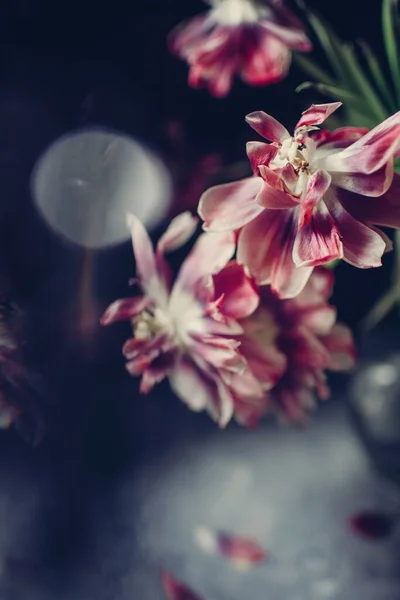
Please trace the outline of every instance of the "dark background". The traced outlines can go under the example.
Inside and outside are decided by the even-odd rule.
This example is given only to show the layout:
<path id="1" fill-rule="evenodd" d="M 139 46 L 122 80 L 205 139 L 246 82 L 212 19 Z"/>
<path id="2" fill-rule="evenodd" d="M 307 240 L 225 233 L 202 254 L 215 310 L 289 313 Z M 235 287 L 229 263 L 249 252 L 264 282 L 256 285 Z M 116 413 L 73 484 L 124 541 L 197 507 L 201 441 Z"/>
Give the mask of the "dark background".
<path id="1" fill-rule="evenodd" d="M 37 535 L 27 553 L 37 561 L 30 575 L 46 585 L 55 572 L 73 574 L 73 567 L 90 549 L 92 534 L 91 506 L 97 495 L 112 496 L 113 483 L 122 469 L 152 454 L 159 455 L 173 442 L 174 432 L 200 431 L 208 425 L 207 417 L 190 414 L 162 384 L 149 400 L 137 397 L 137 383 L 125 373 L 120 348 L 129 331 L 126 324 L 102 331 L 96 320 L 111 300 L 129 294 L 126 282 L 135 273 L 129 244 L 94 254 L 95 292 L 94 304 L 88 308 L 89 329 L 81 328 L 74 319 L 73 308 L 85 252 L 56 238 L 37 217 L 30 194 L 29 179 L 34 163 L 49 144 L 63 134 L 82 126 L 103 125 L 132 135 L 162 154 L 166 152 L 166 122 L 176 117 L 182 120 L 191 143 L 200 153 L 221 152 L 226 161 L 245 159 L 244 144 L 251 135 L 243 116 L 256 109 L 266 110 L 290 127 L 309 101 L 321 101 L 315 95 L 296 95 L 293 88 L 306 78 L 294 66 L 288 79 L 269 88 L 251 88 L 237 81 L 227 99 L 216 100 L 204 92 L 187 88 L 187 66 L 167 52 L 166 36 L 177 23 L 205 9 L 205 5 L 195 0 L 100 2 L 14 0 L 1 3 L 0 14 L 0 253 L 3 270 L 14 298 L 26 310 L 29 360 L 40 375 L 42 390 L 40 404 L 47 426 L 46 437 L 36 449 L 29 446 L 12 430 L 0 434 L 0 461 L 3 474 L 2 492 L 7 493 L 7 477 L 16 472 L 45 483 L 48 502 L 37 511 Z M 338 270 L 334 301 L 343 320 L 354 327 L 384 289 L 390 277 L 391 257 L 386 257 L 383 269 L 365 272 L 343 265 Z M 381 55 L 379 0 L 337 0 L 333 2 L 312 2 L 344 39 L 354 40 L 362 36 Z"/>

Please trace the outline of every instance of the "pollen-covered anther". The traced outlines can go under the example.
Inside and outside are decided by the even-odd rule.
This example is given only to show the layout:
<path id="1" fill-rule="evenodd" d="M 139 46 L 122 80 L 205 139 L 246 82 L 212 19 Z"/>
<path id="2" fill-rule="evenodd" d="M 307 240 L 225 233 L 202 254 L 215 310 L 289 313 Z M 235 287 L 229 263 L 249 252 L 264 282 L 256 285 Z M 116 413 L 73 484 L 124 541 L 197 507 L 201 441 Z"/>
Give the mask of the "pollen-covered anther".
<path id="1" fill-rule="evenodd" d="M 135 316 L 132 320 L 132 324 L 134 333 L 134 338 L 143 340 L 151 339 L 163 330 L 163 326 L 152 312 L 148 310 L 143 310 L 139 315 Z"/>

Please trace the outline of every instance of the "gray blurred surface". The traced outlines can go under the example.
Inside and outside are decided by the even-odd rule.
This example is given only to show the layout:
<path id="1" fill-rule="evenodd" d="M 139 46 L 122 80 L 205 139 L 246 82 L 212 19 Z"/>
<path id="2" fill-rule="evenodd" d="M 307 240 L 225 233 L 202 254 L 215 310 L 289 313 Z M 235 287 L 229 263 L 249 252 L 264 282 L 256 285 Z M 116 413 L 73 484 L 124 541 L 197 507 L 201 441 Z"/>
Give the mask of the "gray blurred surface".
<path id="1" fill-rule="evenodd" d="M 400 530 L 384 542 L 372 543 L 356 538 L 347 530 L 346 520 L 350 514 L 362 509 L 392 510 L 400 504 L 400 491 L 374 473 L 350 425 L 343 404 L 333 402 L 316 413 L 309 429 L 299 431 L 264 425 L 252 433 L 234 426 L 223 432 L 200 416 L 189 414 L 173 427 L 167 418 L 164 423 L 170 437 L 159 452 L 142 451 L 140 460 L 122 470 L 116 480 L 99 488 L 86 505 L 87 519 L 90 523 L 87 542 L 78 560 L 49 571 L 35 570 L 35 538 L 40 534 L 36 515 L 53 500 L 46 476 L 33 481 L 28 468 L 22 466 L 1 472 L 0 515 L 0 553 L 12 557 L 17 566 L 5 567 L 0 586 L 0 599 L 125 600 L 162 600 L 164 596 L 159 580 L 160 569 L 165 568 L 203 595 L 206 600 L 263 600 L 269 598 L 276 600 L 396 600 L 400 599 L 399 568 Z M 203 525 L 254 536 L 270 553 L 269 562 L 246 573 L 235 571 L 225 559 L 206 556 L 196 546 L 192 538 L 195 527 Z M 148 421 L 143 434 L 143 447 L 150 447 L 163 427 L 154 408 L 154 430 Z M 151 398 L 135 398 L 134 402 L 152 402 Z M 202 426 L 195 428 L 199 418 Z"/>

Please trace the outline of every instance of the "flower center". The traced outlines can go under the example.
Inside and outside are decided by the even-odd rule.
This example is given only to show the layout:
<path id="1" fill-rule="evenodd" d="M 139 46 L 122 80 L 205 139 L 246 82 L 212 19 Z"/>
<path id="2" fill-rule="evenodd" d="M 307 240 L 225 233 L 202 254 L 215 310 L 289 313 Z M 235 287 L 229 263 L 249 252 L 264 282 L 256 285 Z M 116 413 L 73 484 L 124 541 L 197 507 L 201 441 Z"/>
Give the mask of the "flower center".
<path id="1" fill-rule="evenodd" d="M 136 339 L 143 340 L 150 340 L 162 333 L 173 335 L 174 331 L 173 325 L 166 314 L 157 307 L 154 310 L 146 309 L 132 319 L 133 332 Z"/>
<path id="2" fill-rule="evenodd" d="M 255 344 L 260 347 L 267 347 L 275 344 L 280 332 L 280 328 L 278 323 L 272 312 L 264 306 L 260 306 L 251 316 L 241 322 L 246 336 Z"/>
<path id="3" fill-rule="evenodd" d="M 283 141 L 280 147 L 278 154 L 279 159 L 284 162 L 289 162 L 294 168 L 297 173 L 305 173 L 310 174 L 310 168 L 308 152 L 306 145 L 298 141 L 294 138 L 290 137 Z"/>
<path id="4" fill-rule="evenodd" d="M 237 26 L 246 23 L 256 23 L 268 13 L 268 7 L 257 5 L 257 3 L 251 0 L 214 0 L 211 15 L 212 19 L 222 25 L 231 26 Z"/>

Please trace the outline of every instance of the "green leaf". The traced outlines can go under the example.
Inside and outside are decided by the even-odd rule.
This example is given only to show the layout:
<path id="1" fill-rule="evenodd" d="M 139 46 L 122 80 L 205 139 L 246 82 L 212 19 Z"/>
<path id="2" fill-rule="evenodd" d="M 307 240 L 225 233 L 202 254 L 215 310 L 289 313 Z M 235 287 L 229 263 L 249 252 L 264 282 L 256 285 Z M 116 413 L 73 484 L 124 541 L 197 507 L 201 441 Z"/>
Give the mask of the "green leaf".
<path id="1" fill-rule="evenodd" d="M 391 72 L 394 86 L 396 91 L 398 103 L 400 103 L 400 71 L 399 58 L 396 35 L 396 27 L 395 25 L 397 17 L 395 12 L 397 7 L 397 0 L 383 0 L 382 5 L 382 22 L 383 34 L 387 58 Z"/>
<path id="2" fill-rule="evenodd" d="M 295 53 L 293 56 L 294 62 L 306 73 L 318 82 L 324 83 L 328 85 L 335 85 L 335 80 L 325 73 L 325 71 L 318 66 L 310 59 L 302 55 Z"/>
<path id="3" fill-rule="evenodd" d="M 319 41 L 338 79 L 346 83 L 347 75 L 346 71 L 343 67 L 343 65 L 339 58 L 340 54 L 338 51 L 338 46 L 340 46 L 340 40 L 334 35 L 329 26 L 322 21 L 315 13 L 308 11 L 307 15 L 309 21 L 312 26 Z"/>
<path id="4" fill-rule="evenodd" d="M 400 174 L 400 158 L 396 158 L 394 161 L 394 169 L 396 173 Z"/>
<path id="5" fill-rule="evenodd" d="M 395 289 L 390 289 L 386 294 L 382 296 L 367 315 L 361 322 L 361 330 L 365 332 L 370 330 L 374 328 L 377 324 L 385 318 L 394 307 L 398 301 L 398 295 Z"/>
<path id="6" fill-rule="evenodd" d="M 378 60 L 371 49 L 363 40 L 359 40 L 358 44 L 361 49 L 375 83 L 380 92 L 383 99 L 384 99 L 390 114 L 397 111 L 397 103 L 392 91 L 387 84 Z"/>
<path id="7" fill-rule="evenodd" d="M 333 85 L 327 85 L 320 83 L 308 82 L 304 82 L 297 87 L 295 91 L 300 92 L 306 89 L 310 89 L 311 88 L 315 89 L 321 93 L 331 97 L 335 99 L 346 101 L 351 103 L 355 103 L 356 105 L 360 102 L 360 98 L 347 90 Z"/>
<path id="8" fill-rule="evenodd" d="M 326 268 L 326 269 L 331 270 L 335 269 L 340 263 L 341 261 L 340 259 L 336 259 L 322 265 Z"/>
<path id="9" fill-rule="evenodd" d="M 349 75 L 352 79 L 353 83 L 359 91 L 363 104 L 364 108 L 369 107 L 368 114 L 375 118 L 377 123 L 383 120 L 387 117 L 387 112 L 373 87 L 364 73 L 354 53 L 352 46 L 348 44 L 342 44 L 342 54 L 344 58 L 344 62 L 348 71 Z"/>
<path id="10" fill-rule="evenodd" d="M 340 80 L 346 80 L 346 73 L 343 68 L 343 66 L 339 58 L 337 50 L 337 44 L 334 43 L 334 38 L 328 33 L 329 29 L 316 15 L 310 12 L 308 15 L 309 20 L 321 45 L 324 50 L 327 57 L 332 66 L 337 78 Z"/>

